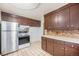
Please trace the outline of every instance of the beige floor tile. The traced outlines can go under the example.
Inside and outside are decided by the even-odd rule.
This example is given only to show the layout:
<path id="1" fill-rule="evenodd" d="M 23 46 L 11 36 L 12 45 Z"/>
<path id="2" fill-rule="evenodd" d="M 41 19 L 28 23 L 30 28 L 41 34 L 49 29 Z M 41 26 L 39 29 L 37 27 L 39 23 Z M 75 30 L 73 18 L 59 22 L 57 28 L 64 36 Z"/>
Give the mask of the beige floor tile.
<path id="1" fill-rule="evenodd" d="M 7 56 L 52 56 L 50 54 L 41 49 L 41 42 L 34 42 L 36 43 L 32 43 L 30 47 L 25 47 L 27 48 L 22 49 L 10 54 L 6 55 Z"/>

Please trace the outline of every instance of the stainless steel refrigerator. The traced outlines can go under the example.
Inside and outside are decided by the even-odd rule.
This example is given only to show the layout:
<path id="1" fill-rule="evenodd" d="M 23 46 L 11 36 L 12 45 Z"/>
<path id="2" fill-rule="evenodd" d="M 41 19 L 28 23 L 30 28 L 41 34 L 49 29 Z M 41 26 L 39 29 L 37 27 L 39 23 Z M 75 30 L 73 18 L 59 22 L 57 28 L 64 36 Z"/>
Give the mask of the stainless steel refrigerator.
<path id="1" fill-rule="evenodd" d="M 1 21 L 1 54 L 3 55 L 8 53 L 13 52 L 17 50 L 18 50 L 18 23 L 14 22 Z"/>

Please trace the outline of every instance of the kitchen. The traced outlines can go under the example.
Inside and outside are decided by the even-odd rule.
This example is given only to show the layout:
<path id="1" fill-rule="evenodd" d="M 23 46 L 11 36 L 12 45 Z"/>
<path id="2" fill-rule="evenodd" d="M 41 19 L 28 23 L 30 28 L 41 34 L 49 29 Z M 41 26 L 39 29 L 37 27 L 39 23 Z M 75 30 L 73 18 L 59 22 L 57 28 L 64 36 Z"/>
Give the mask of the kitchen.
<path id="1" fill-rule="evenodd" d="M 17 56 L 19 55 L 24 56 L 22 55 L 26 56 L 30 55 L 31 56 L 79 56 L 79 19 L 78 21 L 79 17 L 79 4 L 77 3 L 40 3 L 28 4 L 30 5 L 26 4 L 15 4 L 3 3 L 5 4 L 0 4 L 1 9 L 0 13 L 1 25 L 0 27 L 1 29 L 0 37 L 1 35 L 0 45 L 0 49 L 1 55 L 10 56 L 11 54 L 11 56 L 15 55 Z M 26 11 L 26 14 L 23 14 L 23 12 L 25 13 Z M 24 8 L 27 7 L 29 8 Z M 33 10 L 30 9 L 32 8 Z M 10 8 L 12 9 L 9 9 Z M 13 9 L 14 8 L 16 9 Z M 39 12 L 40 11 L 42 12 Z M 39 19 L 41 20 L 38 20 Z"/>

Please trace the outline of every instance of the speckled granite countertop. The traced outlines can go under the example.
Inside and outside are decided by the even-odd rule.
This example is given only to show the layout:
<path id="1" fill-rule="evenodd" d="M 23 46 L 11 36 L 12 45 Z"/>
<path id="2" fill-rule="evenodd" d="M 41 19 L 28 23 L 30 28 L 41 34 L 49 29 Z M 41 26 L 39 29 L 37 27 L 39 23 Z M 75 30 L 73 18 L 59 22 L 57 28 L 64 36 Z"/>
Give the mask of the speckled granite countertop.
<path id="1" fill-rule="evenodd" d="M 68 42 L 76 43 L 79 44 L 79 39 L 77 38 L 72 38 L 63 36 L 59 36 L 55 35 L 56 36 L 52 35 L 44 35 L 41 37 L 45 37 L 53 39 L 60 40 Z"/>

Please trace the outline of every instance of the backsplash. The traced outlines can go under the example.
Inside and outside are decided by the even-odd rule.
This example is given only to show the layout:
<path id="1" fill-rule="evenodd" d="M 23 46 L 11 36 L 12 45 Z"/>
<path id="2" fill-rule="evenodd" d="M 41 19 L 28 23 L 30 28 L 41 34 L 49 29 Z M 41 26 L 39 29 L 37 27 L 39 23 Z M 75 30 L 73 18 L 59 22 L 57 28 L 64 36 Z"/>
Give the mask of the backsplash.
<path id="1" fill-rule="evenodd" d="M 58 30 L 53 31 L 49 30 L 50 31 L 46 30 L 45 31 L 45 35 L 54 35 L 63 36 L 75 38 L 79 38 L 79 30 L 74 30 L 70 31 L 72 30 L 68 31 L 64 31 Z"/>

